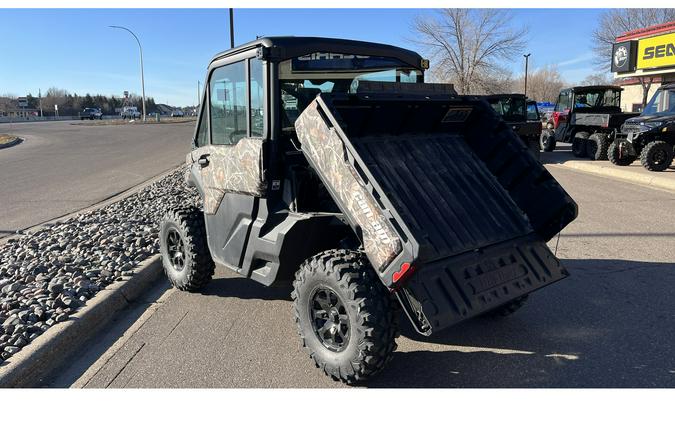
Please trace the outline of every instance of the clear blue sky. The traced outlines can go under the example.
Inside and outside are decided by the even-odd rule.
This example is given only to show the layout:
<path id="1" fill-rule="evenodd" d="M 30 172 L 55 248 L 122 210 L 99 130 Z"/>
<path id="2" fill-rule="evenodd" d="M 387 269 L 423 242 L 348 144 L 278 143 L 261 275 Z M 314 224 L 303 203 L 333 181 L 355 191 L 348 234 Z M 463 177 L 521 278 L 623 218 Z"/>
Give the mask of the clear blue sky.
<path id="1" fill-rule="evenodd" d="M 203 80 L 206 66 L 212 55 L 229 47 L 228 9 L 94 9 L 16 10 L 0 9 L 0 94 L 37 95 L 39 88 L 43 93 L 52 85 L 78 94 L 93 93 L 121 95 L 124 90 L 141 94 L 137 44 L 127 32 L 107 28 L 107 24 L 129 27 L 138 35 L 144 48 L 146 93 L 158 102 L 179 105 L 195 105 L 197 80 Z M 428 9 L 235 9 L 236 44 L 254 39 L 256 35 L 308 35 L 350 38 L 389 43 L 413 49 L 411 25 L 415 16 L 433 12 Z M 575 83 L 594 71 L 592 60 L 590 35 L 602 11 L 595 9 L 515 9 L 513 25 L 527 25 L 530 29 L 528 40 L 531 69 L 548 64 L 557 64 L 566 82 Z M 522 56 L 510 65 L 515 74 L 522 73 Z"/>

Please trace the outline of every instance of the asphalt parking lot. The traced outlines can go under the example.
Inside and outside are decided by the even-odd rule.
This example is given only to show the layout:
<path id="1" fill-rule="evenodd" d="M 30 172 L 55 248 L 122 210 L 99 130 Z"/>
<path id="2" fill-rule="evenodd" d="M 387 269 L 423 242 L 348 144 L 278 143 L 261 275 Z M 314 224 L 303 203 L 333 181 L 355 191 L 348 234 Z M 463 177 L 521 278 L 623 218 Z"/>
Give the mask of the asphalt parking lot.
<path id="1" fill-rule="evenodd" d="M 0 238 L 17 231 L 47 221 L 92 205 L 143 182 L 180 164 L 190 149 L 190 141 L 194 127 L 194 122 L 154 125 L 131 124 L 122 126 L 89 126 L 67 121 L 0 124 L 0 132 L 8 132 L 23 138 L 24 142 L 13 147 L 0 150 L 0 196 L 3 205 L 0 210 Z"/>
<path id="2" fill-rule="evenodd" d="M 366 387 L 675 387 L 675 334 L 674 321 L 675 269 L 675 194 L 553 166 L 548 168 L 580 205 L 580 217 L 561 233 L 558 253 L 572 276 L 533 295 L 527 305 L 511 317 L 497 320 L 477 318 L 427 338 L 415 334 L 404 321 L 399 347 L 391 364 Z M 267 288 L 219 268 L 214 281 L 199 295 L 167 289 L 166 283 L 150 293 L 111 325 L 55 378 L 45 380 L 45 386 L 110 387 L 343 387 L 316 369 L 300 346 L 292 318 L 289 286 Z"/>

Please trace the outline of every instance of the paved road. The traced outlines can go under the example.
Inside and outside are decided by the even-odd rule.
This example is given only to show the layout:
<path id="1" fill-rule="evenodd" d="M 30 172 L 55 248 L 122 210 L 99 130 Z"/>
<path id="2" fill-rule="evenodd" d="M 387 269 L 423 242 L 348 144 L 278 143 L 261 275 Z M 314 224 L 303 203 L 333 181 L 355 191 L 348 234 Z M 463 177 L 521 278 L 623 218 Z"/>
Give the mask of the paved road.
<path id="1" fill-rule="evenodd" d="M 14 124 L 0 124 L 0 132 L 10 132 L 25 139 L 24 143 L 0 151 L 0 238 L 14 232 L 89 206 L 136 185 L 181 163 L 189 149 L 194 123 L 158 124 L 114 126 L 91 126 L 77 125 L 70 122 L 38 122 Z"/>
<path id="2" fill-rule="evenodd" d="M 479 318 L 454 327 L 431 338 L 422 338 L 406 328 L 393 361 L 381 375 L 367 385 L 371 387 L 675 387 L 675 306 L 675 221 L 675 195 L 560 168 L 550 170 L 580 204 L 580 217 L 562 233 L 558 252 L 573 276 L 533 295 L 526 306 L 511 317 L 494 321 Z M 199 295 L 161 288 L 149 294 L 145 302 L 137 303 L 122 320 L 117 321 L 56 379 L 49 380 L 45 385 L 99 387 L 344 387 L 321 374 L 302 351 L 291 318 L 289 288 L 265 288 L 219 268 L 216 280 Z"/>

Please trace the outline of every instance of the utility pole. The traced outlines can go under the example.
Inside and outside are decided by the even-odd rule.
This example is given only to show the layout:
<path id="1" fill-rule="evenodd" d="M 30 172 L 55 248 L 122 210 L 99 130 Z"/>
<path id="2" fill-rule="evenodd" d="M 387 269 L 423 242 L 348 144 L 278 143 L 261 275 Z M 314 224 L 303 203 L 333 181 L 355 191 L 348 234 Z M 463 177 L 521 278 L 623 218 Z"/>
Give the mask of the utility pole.
<path id="1" fill-rule="evenodd" d="M 233 8 L 229 8 L 230 29 L 230 43 L 232 49 L 235 45 L 234 40 L 234 19 Z"/>
<path id="2" fill-rule="evenodd" d="M 43 112 L 41 98 L 41 89 L 39 89 L 39 101 L 40 115 L 41 119 L 43 116 Z"/>
<path id="3" fill-rule="evenodd" d="M 200 94 L 201 90 L 200 87 L 200 82 L 198 79 L 197 84 L 197 107 L 200 107 L 201 103 L 201 98 Z"/>
<path id="4" fill-rule="evenodd" d="M 143 58 L 143 54 L 141 44 L 137 36 L 129 29 L 125 27 L 119 26 L 108 26 L 111 28 L 122 29 L 127 31 L 135 38 L 137 42 L 139 47 L 140 57 L 141 77 L 142 87 L 142 96 L 143 104 L 142 102 L 143 116 L 143 122 L 147 121 L 146 120 L 146 101 L 144 83 L 144 75 Z"/>
<path id="5" fill-rule="evenodd" d="M 528 69 L 528 63 L 531 53 L 529 53 L 524 55 L 525 59 L 525 68 L 524 87 L 524 94 L 527 98 L 527 89 Z"/>

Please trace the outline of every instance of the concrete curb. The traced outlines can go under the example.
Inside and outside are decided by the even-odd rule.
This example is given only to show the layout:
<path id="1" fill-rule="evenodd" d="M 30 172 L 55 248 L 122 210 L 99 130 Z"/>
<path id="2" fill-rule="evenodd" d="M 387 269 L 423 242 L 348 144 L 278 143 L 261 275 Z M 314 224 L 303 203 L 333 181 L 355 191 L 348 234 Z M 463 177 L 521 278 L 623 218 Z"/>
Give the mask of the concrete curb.
<path id="1" fill-rule="evenodd" d="M 8 148 L 14 146 L 23 142 L 23 139 L 18 137 L 14 139 L 14 140 L 4 144 L 0 144 L 0 149 Z"/>
<path id="2" fill-rule="evenodd" d="M 129 280 L 113 283 L 97 294 L 66 321 L 51 328 L 10 358 L 0 368 L 0 388 L 17 387 L 33 387 L 61 366 L 102 328 L 116 316 L 117 312 L 123 309 L 145 292 L 163 276 L 160 255 L 155 255 L 141 263 L 136 272 Z"/>
<path id="3" fill-rule="evenodd" d="M 562 167 L 622 180 L 628 182 L 641 185 L 665 190 L 675 192 L 675 177 L 672 178 L 666 177 L 657 172 L 649 172 L 646 168 L 644 173 L 638 173 L 626 170 L 618 166 L 611 164 L 599 166 L 596 164 L 580 161 L 567 161 L 561 164 L 554 164 Z"/>

